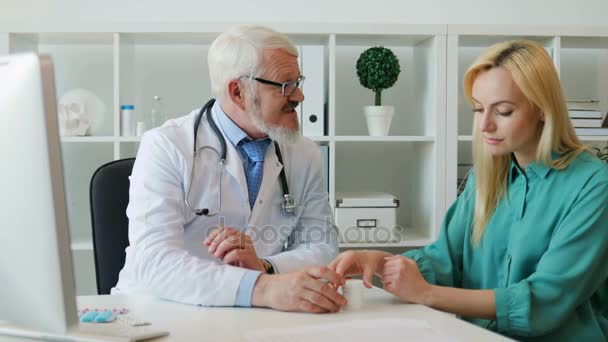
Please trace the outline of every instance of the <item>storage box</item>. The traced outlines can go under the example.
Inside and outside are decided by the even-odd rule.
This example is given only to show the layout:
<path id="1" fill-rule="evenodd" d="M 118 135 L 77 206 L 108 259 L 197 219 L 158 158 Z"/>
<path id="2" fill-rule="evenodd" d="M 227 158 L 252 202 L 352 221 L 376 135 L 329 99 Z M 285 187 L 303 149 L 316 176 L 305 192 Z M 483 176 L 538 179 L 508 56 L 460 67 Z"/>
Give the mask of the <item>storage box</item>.
<path id="1" fill-rule="evenodd" d="M 360 192 L 356 193 L 336 193 L 336 203 L 335 218 L 339 233 L 339 240 L 343 243 L 372 242 L 383 243 L 394 242 L 397 240 L 395 232 L 396 226 L 396 213 L 399 206 L 399 201 L 395 196 L 388 193 L 370 192 Z"/>

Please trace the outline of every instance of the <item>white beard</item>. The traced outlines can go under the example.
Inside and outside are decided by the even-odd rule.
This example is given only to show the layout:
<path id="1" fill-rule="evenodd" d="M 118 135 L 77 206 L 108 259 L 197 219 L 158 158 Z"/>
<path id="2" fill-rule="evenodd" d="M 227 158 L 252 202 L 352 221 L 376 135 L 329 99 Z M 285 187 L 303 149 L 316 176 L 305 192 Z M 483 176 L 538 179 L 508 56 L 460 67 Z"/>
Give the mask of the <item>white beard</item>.
<path id="1" fill-rule="evenodd" d="M 261 112 L 258 105 L 257 98 L 253 98 L 253 110 L 252 114 L 253 122 L 256 128 L 260 131 L 268 135 L 270 139 L 279 143 L 291 144 L 297 141 L 300 136 L 299 125 L 294 129 L 278 126 L 271 126 L 265 123 L 261 115 Z"/>

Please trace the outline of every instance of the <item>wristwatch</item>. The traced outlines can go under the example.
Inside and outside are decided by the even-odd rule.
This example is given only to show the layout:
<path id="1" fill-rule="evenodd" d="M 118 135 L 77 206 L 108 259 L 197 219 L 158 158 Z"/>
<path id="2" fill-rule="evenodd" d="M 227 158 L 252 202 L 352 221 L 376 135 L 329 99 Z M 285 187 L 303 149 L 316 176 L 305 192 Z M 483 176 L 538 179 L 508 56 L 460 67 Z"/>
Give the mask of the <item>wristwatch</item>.
<path id="1" fill-rule="evenodd" d="M 273 265 L 267 260 L 266 259 L 262 259 L 266 273 L 269 274 L 274 274 L 275 272 Z"/>

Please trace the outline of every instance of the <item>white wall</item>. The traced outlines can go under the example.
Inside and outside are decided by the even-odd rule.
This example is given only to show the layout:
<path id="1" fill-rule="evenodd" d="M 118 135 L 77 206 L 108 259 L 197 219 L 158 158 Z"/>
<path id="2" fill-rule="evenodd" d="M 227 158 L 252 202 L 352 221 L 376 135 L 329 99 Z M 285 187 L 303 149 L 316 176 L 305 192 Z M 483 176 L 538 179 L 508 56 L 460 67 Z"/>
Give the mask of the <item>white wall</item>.
<path id="1" fill-rule="evenodd" d="M 252 22 L 350 22 L 452 24 L 508 24 L 605 26 L 608 13 L 608 0 L 602 0 L 462 0 L 378 0 L 374 1 L 332 0 L 227 0 L 217 1 L 195 0 L 55 0 L 0 0 L 0 32 L 33 26 L 42 31 L 46 25 L 64 25 L 71 22 L 98 23 L 153 22 L 233 22 L 237 23 Z"/>

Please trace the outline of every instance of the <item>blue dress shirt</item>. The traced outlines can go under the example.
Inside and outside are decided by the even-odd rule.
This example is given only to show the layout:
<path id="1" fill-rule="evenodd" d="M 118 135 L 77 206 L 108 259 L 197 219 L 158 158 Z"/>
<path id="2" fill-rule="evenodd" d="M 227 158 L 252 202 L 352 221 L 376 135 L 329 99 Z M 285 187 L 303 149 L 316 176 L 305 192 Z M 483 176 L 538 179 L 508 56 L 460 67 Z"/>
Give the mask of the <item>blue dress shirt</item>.
<path id="1" fill-rule="evenodd" d="M 244 164 L 244 169 L 247 169 L 249 163 L 251 163 L 242 149 L 243 148 L 237 144 L 244 139 L 252 140 L 248 135 L 227 116 L 217 101 L 216 101 L 213 109 L 217 116 L 219 124 L 224 132 L 225 136 L 238 151 Z M 256 282 L 261 273 L 260 271 L 249 270 L 241 280 L 237 294 L 235 304 L 235 306 L 250 307 L 252 298 L 253 289 Z"/>

